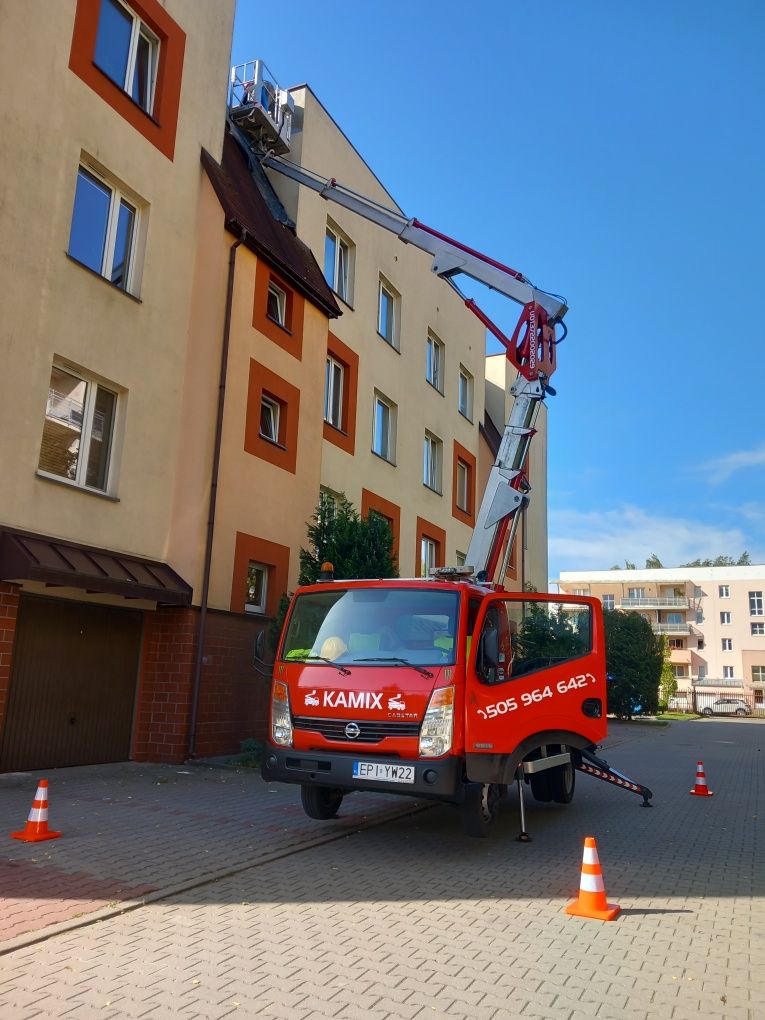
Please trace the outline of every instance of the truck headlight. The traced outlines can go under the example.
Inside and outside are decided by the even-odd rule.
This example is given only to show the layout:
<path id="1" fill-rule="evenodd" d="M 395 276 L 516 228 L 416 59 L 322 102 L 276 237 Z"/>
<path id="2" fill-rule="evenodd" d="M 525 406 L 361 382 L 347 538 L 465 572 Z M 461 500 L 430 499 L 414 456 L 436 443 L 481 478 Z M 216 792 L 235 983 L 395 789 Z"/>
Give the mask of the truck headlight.
<path id="1" fill-rule="evenodd" d="M 282 681 L 274 681 L 272 688 L 271 719 L 271 734 L 273 742 L 278 745 L 288 747 L 292 746 L 293 738 L 288 688 L 286 683 Z"/>
<path id="2" fill-rule="evenodd" d="M 452 747 L 453 731 L 454 686 L 434 690 L 431 696 L 420 731 L 419 746 L 419 756 L 428 758 L 444 756 Z"/>

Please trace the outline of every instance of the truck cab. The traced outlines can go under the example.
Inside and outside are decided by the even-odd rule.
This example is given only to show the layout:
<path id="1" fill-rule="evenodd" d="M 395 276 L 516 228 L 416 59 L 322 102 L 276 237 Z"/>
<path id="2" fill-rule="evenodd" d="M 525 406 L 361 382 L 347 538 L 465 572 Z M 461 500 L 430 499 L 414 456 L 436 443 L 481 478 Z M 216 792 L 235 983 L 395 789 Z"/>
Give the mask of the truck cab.
<path id="1" fill-rule="evenodd" d="M 299 588 L 292 599 L 275 660 L 268 735 L 261 771 L 265 779 L 300 784 L 303 809 L 313 818 L 334 817 L 345 795 L 355 790 L 378 791 L 458 804 L 467 832 L 483 836 L 496 815 L 502 792 L 515 778 L 523 778 L 537 799 L 567 803 L 573 795 L 577 751 L 591 748 L 605 736 L 605 662 L 601 608 L 596 599 L 511 592 L 461 576 L 458 570 L 432 579 L 329 581 Z"/>

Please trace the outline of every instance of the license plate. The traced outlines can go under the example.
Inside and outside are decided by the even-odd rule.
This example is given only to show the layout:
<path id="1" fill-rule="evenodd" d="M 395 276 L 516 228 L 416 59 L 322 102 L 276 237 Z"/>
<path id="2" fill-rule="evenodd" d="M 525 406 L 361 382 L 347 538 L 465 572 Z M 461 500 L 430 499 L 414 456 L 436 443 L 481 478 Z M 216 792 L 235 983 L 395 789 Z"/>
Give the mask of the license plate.
<path id="1" fill-rule="evenodd" d="M 414 784 L 415 780 L 415 771 L 414 766 L 371 762 L 355 761 L 353 767 L 353 778 L 387 782 Z"/>

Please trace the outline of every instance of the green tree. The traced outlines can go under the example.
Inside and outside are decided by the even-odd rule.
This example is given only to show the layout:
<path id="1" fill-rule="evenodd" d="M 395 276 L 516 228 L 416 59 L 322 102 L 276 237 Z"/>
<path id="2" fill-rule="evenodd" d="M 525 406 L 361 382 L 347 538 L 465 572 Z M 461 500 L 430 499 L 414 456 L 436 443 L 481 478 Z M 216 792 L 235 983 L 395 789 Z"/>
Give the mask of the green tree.
<path id="1" fill-rule="evenodd" d="M 664 567 L 658 556 L 654 553 L 646 559 L 645 566 L 646 569 L 660 569 Z"/>
<path id="2" fill-rule="evenodd" d="M 344 494 L 335 499 L 322 492 L 307 532 L 309 549 L 301 548 L 299 584 L 313 583 L 318 579 L 323 561 L 329 561 L 333 564 L 335 577 L 339 579 L 364 578 L 389 578 L 398 576 L 393 554 L 393 538 L 389 524 L 381 515 L 373 513 L 362 519 Z"/>
<path id="3" fill-rule="evenodd" d="M 677 693 L 678 685 L 670 659 L 670 653 L 669 642 L 666 636 L 662 636 L 662 662 L 659 686 L 659 699 L 661 704 L 668 705 L 670 698 Z"/>
<path id="4" fill-rule="evenodd" d="M 653 713 L 657 710 L 659 685 L 663 659 L 663 648 L 661 639 L 653 633 L 651 626 L 641 615 L 617 610 L 605 610 L 604 615 L 607 672 L 611 678 L 608 684 L 608 711 L 622 718 L 631 718 L 637 705 L 641 706 L 643 712 Z"/>

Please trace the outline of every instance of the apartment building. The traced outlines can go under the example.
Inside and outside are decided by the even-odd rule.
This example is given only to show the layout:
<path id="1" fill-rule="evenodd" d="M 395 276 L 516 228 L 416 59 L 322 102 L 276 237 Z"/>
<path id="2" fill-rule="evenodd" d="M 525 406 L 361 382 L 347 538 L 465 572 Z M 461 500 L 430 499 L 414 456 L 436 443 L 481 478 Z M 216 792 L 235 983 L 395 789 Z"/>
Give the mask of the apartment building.
<path id="1" fill-rule="evenodd" d="M 170 554 L 177 472 L 183 470 L 182 399 L 193 283 L 201 150 L 221 156 L 234 0 L 202 5 L 191 0 L 37 0 L 4 5 L 0 51 L 4 101 L 0 273 L 3 298 L 0 433 L 4 481 L 0 498 L 0 769 L 11 770 L 161 755 L 166 735 L 152 744 L 148 729 L 187 714 L 176 703 L 169 677 L 193 655 L 195 572 Z"/>
<path id="2" fill-rule="evenodd" d="M 758 714 L 765 710 L 765 565 L 745 566 L 562 572 L 558 584 L 561 592 L 597 596 L 605 608 L 640 613 L 651 625 L 655 632 L 667 636 L 672 664 L 678 683 L 678 696 L 695 710 L 710 709 L 725 715 L 734 704 L 728 699 L 741 699 Z"/>
<path id="3" fill-rule="evenodd" d="M 326 492 L 345 494 L 363 515 L 375 511 L 390 522 L 401 576 L 421 576 L 431 567 L 464 561 L 483 486 L 496 451 L 491 438 L 504 427 L 507 403 L 506 367 L 496 366 L 497 385 L 501 390 L 493 422 L 485 420 L 485 328 L 446 284 L 431 272 L 431 257 L 364 218 L 269 170 L 269 177 L 298 232 L 319 260 L 343 314 L 330 327 L 326 356 L 321 483 Z M 401 213 L 397 203 L 310 88 L 304 85 L 289 90 L 291 129 L 288 159 L 324 177 L 334 178 L 363 196 Z M 535 481 L 539 483 L 525 538 L 519 541 L 507 578 L 510 586 L 520 586 L 523 576 L 543 589 L 546 584 L 546 502 L 543 453 Z M 516 307 L 508 304 L 508 315 L 515 321 Z"/>

